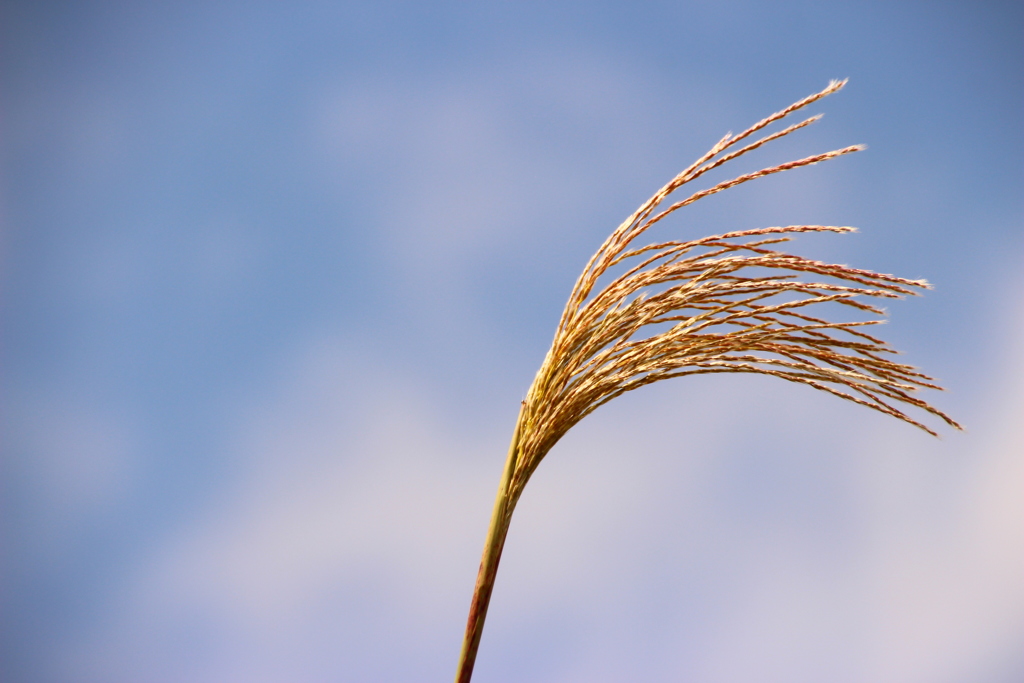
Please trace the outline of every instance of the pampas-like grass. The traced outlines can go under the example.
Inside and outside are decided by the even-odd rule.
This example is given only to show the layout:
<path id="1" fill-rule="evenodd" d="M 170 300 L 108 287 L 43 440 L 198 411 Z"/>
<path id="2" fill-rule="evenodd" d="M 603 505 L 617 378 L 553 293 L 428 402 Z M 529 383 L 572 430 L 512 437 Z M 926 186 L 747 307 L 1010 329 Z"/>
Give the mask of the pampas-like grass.
<path id="1" fill-rule="evenodd" d="M 820 119 L 817 115 L 735 149 L 736 145 L 769 125 L 842 88 L 846 81 L 832 81 L 826 89 L 799 101 L 736 135 L 729 134 L 651 197 L 607 238 L 584 268 L 569 297 L 550 348 L 521 406 L 501 480 L 473 596 L 455 682 L 470 682 L 493 584 L 512 514 L 524 487 L 544 456 L 569 429 L 600 406 L 626 392 L 660 380 L 696 374 L 729 372 L 760 373 L 807 385 L 892 416 L 935 435 L 932 429 L 904 412 L 907 406 L 920 409 L 959 429 L 957 422 L 911 394 L 921 387 L 939 389 L 928 376 L 890 359 L 895 352 L 883 341 L 861 330 L 882 320 L 834 322 L 807 314 L 809 306 L 831 302 L 879 317 L 885 312 L 866 300 L 899 298 L 929 287 L 926 282 L 811 260 L 771 249 L 801 232 L 852 232 L 854 227 L 795 225 L 731 232 L 691 241 L 671 241 L 633 247 L 637 238 L 671 213 L 702 198 L 761 177 L 820 162 L 864 149 L 857 145 L 766 168 L 725 181 L 664 206 L 672 193 L 709 171 Z M 617 266 L 621 273 L 612 277 L 608 271 Z M 603 275 L 609 281 L 598 290 Z"/>

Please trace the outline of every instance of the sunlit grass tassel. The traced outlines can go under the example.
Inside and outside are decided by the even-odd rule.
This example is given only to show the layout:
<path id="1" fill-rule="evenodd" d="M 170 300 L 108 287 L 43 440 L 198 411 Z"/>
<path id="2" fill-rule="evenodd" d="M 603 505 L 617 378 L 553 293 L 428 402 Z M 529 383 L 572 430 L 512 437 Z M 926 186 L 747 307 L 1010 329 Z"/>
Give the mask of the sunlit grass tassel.
<path id="1" fill-rule="evenodd" d="M 768 117 L 738 135 L 728 135 L 656 193 L 608 237 L 587 264 L 571 292 L 551 346 L 521 406 L 498 491 L 474 592 L 456 678 L 457 683 L 470 681 L 498 565 L 514 508 L 529 478 L 554 444 L 581 419 L 620 394 L 657 381 L 694 374 L 730 372 L 761 373 L 810 386 L 898 418 L 934 435 L 934 430 L 903 411 L 915 407 L 959 429 L 957 422 L 911 394 L 920 387 L 939 389 L 929 377 L 891 358 L 895 350 L 862 330 L 883 320 L 832 322 L 808 314 L 808 306 L 830 302 L 880 317 L 885 311 L 867 301 L 915 294 L 928 283 L 806 259 L 773 249 L 801 232 L 852 232 L 848 226 L 795 225 L 729 232 L 692 241 L 670 241 L 636 247 L 634 241 L 656 223 L 683 206 L 750 180 L 831 159 L 864 149 L 857 145 L 777 165 L 725 181 L 664 206 L 674 192 L 712 169 L 819 120 L 818 115 L 736 148 L 738 144 L 771 124 L 842 88 L 846 81 L 832 81 L 827 88 Z M 598 290 L 598 281 L 617 265 L 619 272 Z"/>

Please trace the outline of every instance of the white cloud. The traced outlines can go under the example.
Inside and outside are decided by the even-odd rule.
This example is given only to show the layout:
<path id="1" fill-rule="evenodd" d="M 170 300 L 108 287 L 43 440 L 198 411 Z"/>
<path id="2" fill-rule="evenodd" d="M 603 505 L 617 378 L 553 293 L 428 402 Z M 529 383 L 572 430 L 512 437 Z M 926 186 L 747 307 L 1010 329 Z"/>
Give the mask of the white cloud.
<path id="1" fill-rule="evenodd" d="M 731 381 L 658 388 L 594 415 L 553 451 L 526 493 L 512 528 L 478 673 L 482 682 L 521 675 L 535 658 L 547 663 L 539 680 L 621 680 L 637 667 L 650 681 L 685 676 L 701 681 L 781 680 L 965 681 L 985 674 L 987 666 L 1012 666 L 1024 614 L 1021 430 L 1014 422 L 1024 391 L 1016 378 L 990 400 L 1003 408 L 971 417 L 973 431 L 938 443 L 847 405 L 783 387 L 764 406 L 764 387 Z M 159 548 L 121 598 L 108 628 L 89 640 L 72 665 L 118 681 L 169 667 L 151 680 L 319 680 L 328 676 L 418 678 L 404 669 L 448 673 L 454 654 L 506 437 L 496 424 L 482 440 L 467 441 L 441 419 L 428 392 L 376 370 L 377 363 L 332 339 L 307 347 L 291 385 L 275 392 L 239 426 L 240 481 L 220 504 Z M 750 486 L 732 468 L 740 451 L 755 443 L 746 429 L 763 431 L 765 458 L 781 456 L 780 469 L 812 465 L 807 456 L 831 462 L 789 493 L 803 497 L 796 517 L 787 516 L 785 498 L 768 498 L 743 511 L 728 498 Z M 840 492 L 849 521 L 835 527 L 839 540 L 821 547 L 821 529 L 830 530 L 836 502 L 816 499 L 817 487 Z M 181 631 L 206 642 L 207 658 L 178 663 Z M 786 416 L 802 416 L 813 424 L 795 430 L 794 455 L 779 449 L 789 438 Z M 826 448 L 809 449 L 799 444 L 832 434 Z M 544 637 L 555 638 L 559 651 L 544 652 Z M 748 426 L 732 429 L 737 414 Z M 828 516 L 823 524 L 803 514 Z"/>

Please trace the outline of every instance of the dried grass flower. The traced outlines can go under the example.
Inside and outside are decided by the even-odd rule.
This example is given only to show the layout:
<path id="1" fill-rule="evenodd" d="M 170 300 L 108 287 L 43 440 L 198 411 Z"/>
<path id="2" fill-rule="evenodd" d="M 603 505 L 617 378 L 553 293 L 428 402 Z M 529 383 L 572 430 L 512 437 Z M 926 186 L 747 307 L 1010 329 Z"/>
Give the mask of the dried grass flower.
<path id="1" fill-rule="evenodd" d="M 742 183 L 863 150 L 854 145 L 744 174 L 668 203 L 675 192 L 713 169 L 819 120 L 819 114 L 738 147 L 757 132 L 843 87 L 846 81 L 832 81 L 828 87 L 766 118 L 737 135 L 728 134 L 645 202 L 607 238 L 584 268 L 569 297 L 549 351 L 523 401 L 500 484 L 472 602 L 456 682 L 469 683 L 501 552 L 514 508 L 526 484 L 542 459 L 566 432 L 591 412 L 619 395 L 657 381 L 687 375 L 730 372 L 766 374 L 819 389 L 902 420 L 933 435 L 937 432 L 906 412 L 914 407 L 959 430 L 957 422 L 912 394 L 919 388 L 940 389 L 931 378 L 893 359 L 894 349 L 863 329 L 883 322 L 884 311 L 870 301 L 899 298 L 929 288 L 929 283 L 812 260 L 775 250 L 799 232 L 854 232 L 850 226 L 795 225 L 729 232 L 692 241 L 671 241 L 635 246 L 636 240 L 657 223 L 684 206 Z M 837 322 L 808 314 L 809 306 L 833 303 L 876 318 Z"/>

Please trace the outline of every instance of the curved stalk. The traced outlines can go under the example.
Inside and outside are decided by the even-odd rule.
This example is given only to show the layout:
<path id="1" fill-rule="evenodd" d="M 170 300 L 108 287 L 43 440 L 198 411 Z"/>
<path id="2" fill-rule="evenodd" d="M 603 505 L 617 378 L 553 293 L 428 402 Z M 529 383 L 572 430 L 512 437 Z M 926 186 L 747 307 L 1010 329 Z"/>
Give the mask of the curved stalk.
<path id="1" fill-rule="evenodd" d="M 466 683 L 470 682 L 499 563 L 516 500 L 512 495 L 511 486 L 519 455 L 519 437 L 523 412 L 521 408 L 499 486 L 483 551 L 468 617 L 467 624 L 455 679 L 456 683 Z"/>

